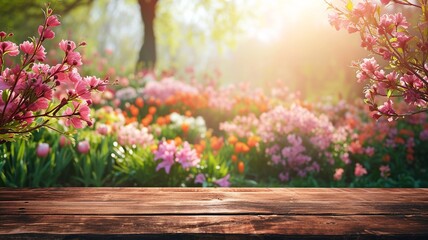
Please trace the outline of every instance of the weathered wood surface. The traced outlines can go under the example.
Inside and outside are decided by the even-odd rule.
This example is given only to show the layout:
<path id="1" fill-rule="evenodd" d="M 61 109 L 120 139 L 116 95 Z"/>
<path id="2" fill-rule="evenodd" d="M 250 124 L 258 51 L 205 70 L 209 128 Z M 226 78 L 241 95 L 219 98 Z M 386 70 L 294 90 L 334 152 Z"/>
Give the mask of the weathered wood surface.
<path id="1" fill-rule="evenodd" d="M 212 188 L 72 188 L 15 189 L 0 188 L 0 239 L 39 238 L 64 238 L 72 236 L 104 238 L 108 235 L 121 238 L 138 237 L 195 239 L 204 237 L 225 239 L 250 238 L 260 239 L 267 238 L 280 238 L 286 236 L 309 238 L 316 237 L 329 237 L 370 238 L 383 237 L 428 239 L 428 189 L 359 189 L 293 188 L 232 188 L 226 189 Z"/>

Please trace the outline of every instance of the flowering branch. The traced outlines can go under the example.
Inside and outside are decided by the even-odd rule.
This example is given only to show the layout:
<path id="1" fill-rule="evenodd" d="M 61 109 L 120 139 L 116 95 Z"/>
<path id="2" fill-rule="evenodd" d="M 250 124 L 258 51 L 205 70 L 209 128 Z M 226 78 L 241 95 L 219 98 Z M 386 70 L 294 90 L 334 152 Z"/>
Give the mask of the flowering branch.
<path id="1" fill-rule="evenodd" d="M 370 0 L 361 1 L 355 7 L 352 1 L 348 0 L 342 9 L 326 1 L 332 12 L 329 16 L 330 24 L 338 30 L 345 29 L 350 33 L 359 32 L 361 39 L 361 46 L 377 57 L 366 58 L 355 64 L 358 82 L 366 82 L 365 101 L 372 113 L 372 117 L 376 119 L 386 115 L 390 121 L 399 117 L 403 117 L 428 111 L 428 67 L 427 63 L 428 51 L 428 29 L 427 0 L 420 0 L 416 3 L 406 0 L 381 0 L 381 6 Z M 413 27 L 401 12 L 390 14 L 381 14 L 382 7 L 389 4 L 400 5 L 415 9 L 420 15 L 419 22 Z M 403 101 L 406 105 L 406 109 L 397 109 L 393 107 L 394 103 Z M 380 67 L 377 59 L 383 59 L 388 63 L 386 67 Z M 378 103 L 379 97 L 383 104 Z"/>
<path id="2" fill-rule="evenodd" d="M 81 66 L 82 62 L 80 53 L 76 51 L 79 47 L 86 46 L 85 41 L 77 45 L 71 40 L 61 40 L 58 47 L 65 53 L 61 62 L 53 66 L 44 63 L 46 59 L 46 53 L 43 45 L 44 41 L 55 38 L 54 28 L 60 25 L 58 18 L 48 4 L 44 13 L 45 17 L 44 24 L 38 27 L 38 38 L 33 38 L 18 45 L 13 42 L 7 40 L 12 34 L 0 33 L 0 64 L 1 68 L 0 81 L 0 142 L 11 141 L 15 137 L 25 136 L 35 130 L 44 127 L 57 130 L 50 125 L 53 119 L 64 119 L 64 125 L 82 129 L 84 123 L 91 126 L 92 122 L 90 117 L 91 91 L 104 91 L 109 83 L 93 76 L 81 77 L 76 67 Z M 17 56 L 22 53 L 20 64 L 13 64 L 7 65 L 3 58 Z M 61 90 L 61 85 L 67 86 L 66 93 L 59 99 L 55 98 Z"/>

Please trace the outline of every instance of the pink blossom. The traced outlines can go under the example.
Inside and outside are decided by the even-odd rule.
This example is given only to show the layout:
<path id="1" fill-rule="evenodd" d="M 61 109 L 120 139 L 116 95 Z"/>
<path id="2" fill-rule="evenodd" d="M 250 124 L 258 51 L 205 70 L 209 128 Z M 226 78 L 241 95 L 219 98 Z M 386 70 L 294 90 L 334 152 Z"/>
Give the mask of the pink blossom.
<path id="1" fill-rule="evenodd" d="M 88 154 L 90 150 L 90 145 L 88 140 L 84 140 L 84 141 L 79 142 L 77 146 L 77 149 L 79 153 L 84 154 Z"/>
<path id="2" fill-rule="evenodd" d="M 71 124 L 74 128 L 78 129 L 83 128 L 83 124 L 80 118 L 75 115 L 74 114 L 73 110 L 70 109 L 72 108 L 68 108 L 64 111 L 63 116 L 66 116 L 67 118 L 65 121 L 65 126 L 70 126 Z"/>
<path id="3" fill-rule="evenodd" d="M 46 58 L 46 54 L 45 49 L 43 46 L 40 46 L 37 50 L 35 54 L 35 58 L 39 61 L 43 61 L 41 62 L 45 61 Z"/>
<path id="4" fill-rule="evenodd" d="M 382 165 L 382 167 L 381 165 L 379 169 L 380 171 L 380 175 L 385 178 L 387 178 L 389 176 L 390 172 L 390 167 L 387 165 Z"/>
<path id="5" fill-rule="evenodd" d="M 334 179 L 334 180 L 339 181 L 341 180 L 344 172 L 344 169 L 342 168 L 338 168 L 335 170 Z"/>
<path id="6" fill-rule="evenodd" d="M 405 49 L 407 45 L 407 41 L 408 42 L 413 38 L 409 36 L 402 32 L 398 32 L 396 37 L 397 41 L 391 43 L 391 45 L 395 48 L 400 48 Z"/>
<path id="7" fill-rule="evenodd" d="M 120 145 L 124 146 L 128 146 L 137 145 L 143 147 L 147 147 L 152 144 L 154 140 L 154 136 L 150 133 L 148 129 L 144 127 L 139 128 L 137 124 L 135 123 L 133 124 L 129 124 L 125 126 L 120 127 L 117 134 L 118 142 Z"/>
<path id="8" fill-rule="evenodd" d="M 106 124 L 102 124 L 98 125 L 98 126 L 96 130 L 98 134 L 106 136 L 109 133 L 110 129 Z"/>
<path id="9" fill-rule="evenodd" d="M 395 24 L 397 27 L 401 27 L 405 29 L 407 29 L 409 27 L 409 23 L 407 21 L 406 17 L 400 12 L 395 14 Z"/>
<path id="10" fill-rule="evenodd" d="M 4 54 L 7 54 L 11 56 L 15 56 L 19 54 L 18 46 L 14 43 L 9 41 L 3 41 L 5 42 L 0 42 L 0 56 Z"/>
<path id="11" fill-rule="evenodd" d="M 363 2 L 359 2 L 355 7 L 352 12 L 353 16 L 358 17 L 356 18 L 369 17 L 375 12 L 376 8 L 376 4 L 372 3 L 369 1 L 365 1 Z"/>
<path id="12" fill-rule="evenodd" d="M 286 182 L 290 180 L 289 174 L 287 171 L 286 173 L 282 172 L 278 175 L 278 178 L 281 180 L 279 181 Z"/>
<path id="13" fill-rule="evenodd" d="M 354 174 L 356 177 L 360 177 L 367 174 L 367 170 L 361 165 L 362 164 L 356 163 Z"/>
<path id="14" fill-rule="evenodd" d="M 24 114 L 23 118 L 24 116 L 24 120 L 27 124 L 31 124 L 34 120 L 35 119 L 31 116 L 33 116 L 33 112 L 32 111 L 28 111 Z"/>
<path id="15" fill-rule="evenodd" d="M 22 51 L 27 54 L 31 54 L 33 53 L 35 48 L 34 47 L 34 43 L 28 41 L 24 41 L 20 46 L 21 51 Z"/>
<path id="16" fill-rule="evenodd" d="M 45 39 L 53 39 L 55 37 L 55 33 L 50 29 L 48 28 L 44 28 L 41 24 L 38 29 L 38 32 L 41 37 Z"/>
<path id="17" fill-rule="evenodd" d="M 392 56 L 392 54 L 388 49 L 384 48 L 379 48 L 379 54 L 381 54 L 382 55 L 384 60 L 390 60 Z"/>
<path id="18" fill-rule="evenodd" d="M 85 77 L 84 80 L 85 81 L 88 83 L 91 89 L 96 89 L 100 91 L 104 91 L 106 88 L 106 86 L 104 82 L 98 78 L 93 76 L 89 77 Z"/>
<path id="19" fill-rule="evenodd" d="M 371 35 L 367 35 L 369 36 L 366 36 L 363 40 L 361 44 L 362 47 L 365 48 L 370 51 L 373 50 L 373 46 L 375 46 L 377 42 L 377 38 Z"/>
<path id="20" fill-rule="evenodd" d="M 41 97 L 40 97 L 32 104 L 28 107 L 28 110 L 36 112 L 37 111 L 41 111 L 39 110 L 46 109 L 49 105 L 49 100 L 47 98 Z"/>
<path id="21" fill-rule="evenodd" d="M 340 19 L 339 14 L 335 12 L 331 13 L 328 16 L 329 21 L 330 25 L 334 26 L 337 29 L 335 30 L 340 30 L 341 26 L 342 28 L 343 21 L 344 20 Z"/>
<path id="22" fill-rule="evenodd" d="M 393 115 L 397 114 L 396 113 L 393 108 L 393 106 L 392 108 L 393 103 L 391 99 L 390 99 L 383 104 L 383 105 L 378 108 L 379 112 L 380 112 L 388 116 Z M 392 121 L 392 118 L 389 118 L 389 121 Z"/>
<path id="23" fill-rule="evenodd" d="M 70 138 L 69 140 L 66 136 L 62 135 L 61 135 L 59 139 L 59 146 L 61 147 L 65 147 L 65 146 L 70 144 L 71 143 Z"/>
<path id="24" fill-rule="evenodd" d="M 82 78 L 78 72 L 76 68 L 75 68 L 70 72 L 68 73 L 68 77 L 70 80 L 72 82 L 76 84 L 78 82 L 82 80 Z"/>
<path id="25" fill-rule="evenodd" d="M 365 154 L 370 157 L 371 157 L 373 156 L 375 152 L 375 148 L 373 147 L 366 147 L 364 151 L 365 151 Z"/>
<path id="26" fill-rule="evenodd" d="M 230 187 L 230 185 L 231 185 L 229 181 L 230 175 L 231 174 L 227 174 L 226 176 L 222 178 L 215 181 L 213 182 L 216 184 L 221 187 Z"/>
<path id="27" fill-rule="evenodd" d="M 163 168 L 164 168 L 166 173 L 169 174 L 171 168 L 175 161 L 175 156 L 176 148 L 174 140 L 169 143 L 165 141 L 164 141 L 159 144 L 158 149 L 154 152 L 155 156 L 154 160 L 161 160 L 163 161 L 157 165 L 156 171 L 158 171 Z"/>
<path id="28" fill-rule="evenodd" d="M 386 5 L 387 4 L 392 0 L 380 0 L 382 4 Z"/>
<path id="29" fill-rule="evenodd" d="M 36 150 L 36 155 L 41 158 L 47 157 L 49 153 L 50 149 L 49 144 L 47 143 L 39 143 Z"/>
<path id="30" fill-rule="evenodd" d="M 420 132 L 419 138 L 423 141 L 427 141 L 428 139 L 428 129 L 424 129 L 424 130 Z"/>
<path id="31" fill-rule="evenodd" d="M 76 82 L 74 87 L 77 95 L 81 97 L 83 99 L 87 100 L 91 99 L 91 92 L 90 92 L 88 87 L 89 87 L 87 82 L 85 81 L 80 81 Z"/>
<path id="32" fill-rule="evenodd" d="M 360 64 L 360 66 L 361 70 L 367 74 L 369 74 L 371 75 L 375 73 L 379 69 L 379 65 L 375 59 L 374 57 L 370 58 L 367 58 L 363 59 L 363 63 Z"/>
<path id="33" fill-rule="evenodd" d="M 378 32 L 380 35 L 387 34 L 391 34 L 394 29 L 395 25 L 395 16 L 391 14 L 385 14 L 381 16 L 379 22 Z"/>
<path id="34" fill-rule="evenodd" d="M 197 166 L 198 163 L 199 165 L 200 160 L 195 149 L 191 149 L 190 145 L 187 141 L 183 143 L 183 147 L 181 149 L 177 151 L 176 156 L 176 161 L 180 163 L 184 169 L 191 167 Z"/>
<path id="35" fill-rule="evenodd" d="M 340 157 L 342 161 L 346 164 L 350 164 L 351 162 L 350 157 L 349 159 L 349 154 L 350 153 L 346 152 L 344 153 L 340 156 Z"/>
<path id="36" fill-rule="evenodd" d="M 206 178 L 204 174 L 203 173 L 199 173 L 195 178 L 194 183 L 197 184 L 199 183 L 202 184 L 206 181 Z"/>
<path id="37" fill-rule="evenodd" d="M 52 15 L 48 17 L 46 21 L 46 23 L 48 27 L 52 27 L 59 26 L 61 24 L 58 19 L 55 15 Z"/>
<path id="38" fill-rule="evenodd" d="M 91 112 L 89 107 L 86 105 L 80 105 L 79 110 L 79 114 L 82 120 L 86 121 L 88 124 L 88 125 L 90 125 L 89 123 L 92 123 L 92 120 L 90 118 L 90 112 Z"/>
<path id="39" fill-rule="evenodd" d="M 61 40 L 59 44 L 60 49 L 64 51 L 64 52 L 68 52 L 73 51 L 76 49 L 76 45 L 75 42 L 74 42 L 70 40 Z"/>
<path id="40" fill-rule="evenodd" d="M 81 56 L 79 52 L 70 52 L 72 51 L 68 52 L 66 60 L 67 64 L 74 66 L 80 66 L 82 65 L 82 61 Z"/>

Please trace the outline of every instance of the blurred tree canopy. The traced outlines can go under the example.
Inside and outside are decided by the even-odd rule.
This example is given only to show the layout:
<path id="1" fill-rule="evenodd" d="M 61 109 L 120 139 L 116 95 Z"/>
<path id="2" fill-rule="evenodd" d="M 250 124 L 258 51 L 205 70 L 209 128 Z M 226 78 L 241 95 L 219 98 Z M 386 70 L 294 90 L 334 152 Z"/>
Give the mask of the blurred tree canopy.
<path id="1" fill-rule="evenodd" d="M 14 40 L 20 42 L 26 40 L 29 36 L 29 29 L 36 33 L 38 25 L 40 25 L 43 18 L 43 10 L 47 1 L 45 0 L 12 0 L 14 1 L 6 0 L 0 0 L 0 28 L 1 30 L 14 33 Z M 90 6 L 93 0 L 50 0 L 49 3 L 57 15 L 66 15 L 76 8 L 83 6 Z"/>

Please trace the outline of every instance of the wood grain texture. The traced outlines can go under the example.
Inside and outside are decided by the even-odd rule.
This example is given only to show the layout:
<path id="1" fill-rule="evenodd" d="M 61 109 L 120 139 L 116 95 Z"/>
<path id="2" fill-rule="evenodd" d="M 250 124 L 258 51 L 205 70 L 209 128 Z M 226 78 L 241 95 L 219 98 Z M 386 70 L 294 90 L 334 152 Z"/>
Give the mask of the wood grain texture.
<path id="1" fill-rule="evenodd" d="M 69 188 L 19 189 L 0 188 L 0 237 L 50 236 L 86 235 L 95 236 L 101 235 L 140 236 L 173 236 L 177 237 L 190 236 L 234 236 L 238 238 L 248 236 L 264 237 L 269 236 L 319 237 L 334 236 L 374 237 L 378 236 L 428 239 L 428 189 L 359 189 L 277 188 L 231 188 L 227 189 L 211 188 Z"/>

